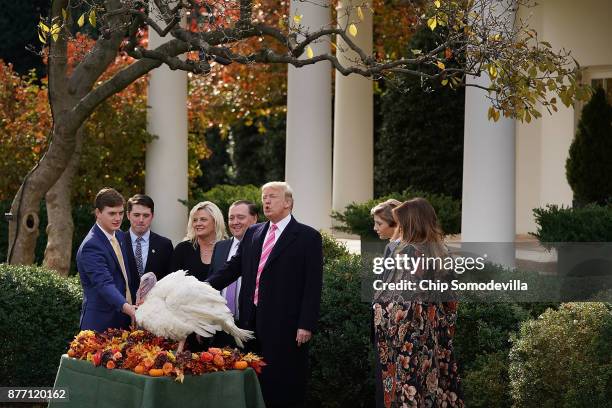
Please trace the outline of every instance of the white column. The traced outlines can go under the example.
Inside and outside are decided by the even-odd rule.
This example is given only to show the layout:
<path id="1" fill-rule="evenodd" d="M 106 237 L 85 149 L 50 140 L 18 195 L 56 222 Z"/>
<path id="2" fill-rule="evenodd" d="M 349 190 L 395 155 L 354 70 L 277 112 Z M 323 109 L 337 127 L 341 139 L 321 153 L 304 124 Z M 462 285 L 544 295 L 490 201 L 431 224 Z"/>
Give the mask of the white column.
<path id="1" fill-rule="evenodd" d="M 466 89 L 465 106 L 464 150 L 462 205 L 462 241 L 484 243 L 481 247 L 488 257 L 489 261 L 509 267 L 515 267 L 515 253 L 514 244 L 516 233 L 515 159 L 516 155 L 515 138 L 515 121 L 501 116 L 498 122 L 489 121 L 486 116 L 490 103 L 484 90 L 468 86 Z M 494 0 L 483 10 L 478 10 L 486 21 L 491 16 L 495 21 L 502 22 L 509 30 L 514 26 L 515 11 L 507 8 L 508 3 L 498 0 Z M 484 72 L 480 77 L 467 77 L 466 82 L 486 87 L 490 86 L 490 80 Z"/>
<path id="2" fill-rule="evenodd" d="M 331 224 L 331 141 L 332 121 L 331 66 L 330 62 L 320 62 L 313 65 L 297 68 L 290 65 L 288 71 L 286 154 L 285 177 L 294 190 L 295 198 L 294 214 L 299 221 L 318 229 L 330 230 Z M 290 7 L 290 23 L 294 15 L 302 15 L 301 24 L 313 31 L 330 25 L 330 9 L 313 3 L 292 0 Z M 331 52 L 328 41 L 311 45 L 314 55 L 325 54 Z M 301 58 L 307 58 L 304 54 Z"/>
<path id="3" fill-rule="evenodd" d="M 334 210 L 343 211 L 346 205 L 354 201 L 361 202 L 371 199 L 373 195 L 373 84 L 372 80 L 355 74 L 344 76 L 336 70 L 335 81 L 333 172 L 333 185 L 332 206 Z M 361 22 L 355 7 L 348 16 L 347 9 L 352 4 L 348 0 L 339 3 L 337 11 L 340 26 L 344 27 L 347 23 L 354 23 L 357 29 L 357 36 L 352 40 L 368 55 L 372 54 L 372 14 L 366 5 L 362 6 L 363 20 Z M 348 51 L 348 46 L 339 38 L 336 55 L 341 63 L 345 66 L 350 66 L 357 55 L 352 51 Z M 353 2 L 354 6 L 361 5 L 361 2 Z"/>
<path id="4" fill-rule="evenodd" d="M 487 110 L 490 104 L 484 91 L 473 87 L 467 87 L 465 101 L 464 155 L 462 203 L 462 226 L 461 233 L 463 242 L 497 243 L 509 243 L 506 245 L 488 245 L 488 259 L 507 266 L 514 266 L 514 247 L 509 244 L 515 241 L 515 121 L 502 116 L 497 123 L 487 120 Z M 469 78 L 469 82 L 487 86 L 488 78 Z"/>
<path id="5" fill-rule="evenodd" d="M 155 203 L 155 215 L 152 229 L 172 240 L 174 244 L 182 240 L 185 235 L 187 219 L 187 208 L 177 200 L 188 199 L 188 174 L 187 141 L 188 128 L 187 107 L 187 76 L 185 71 L 172 71 L 165 64 L 151 72 L 148 88 L 147 129 L 155 138 L 147 147 L 145 185 L 146 194 L 152 197 Z M 167 40 L 159 37 L 154 30 L 149 30 L 149 49 L 155 48 Z"/>

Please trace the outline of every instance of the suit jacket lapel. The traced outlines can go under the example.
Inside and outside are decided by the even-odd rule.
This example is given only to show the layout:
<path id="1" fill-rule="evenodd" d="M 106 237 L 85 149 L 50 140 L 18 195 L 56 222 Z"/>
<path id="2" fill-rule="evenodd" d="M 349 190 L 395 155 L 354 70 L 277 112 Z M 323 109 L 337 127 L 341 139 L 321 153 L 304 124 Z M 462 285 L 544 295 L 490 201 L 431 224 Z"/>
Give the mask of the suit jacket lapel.
<path id="1" fill-rule="evenodd" d="M 226 241 L 226 244 L 223 249 L 223 252 L 221 253 L 223 262 L 226 262 L 231 249 L 234 244 L 234 239 L 233 237 Z"/>
<path id="2" fill-rule="evenodd" d="M 103 245 L 107 248 L 107 250 L 111 255 L 115 262 L 119 270 L 121 270 L 120 263 L 110 242 L 106 235 L 100 228 L 96 223 L 94 226 L 94 234 L 97 234 L 98 238 L 102 241 Z M 116 235 L 114 239 L 117 239 Z"/>
<path id="3" fill-rule="evenodd" d="M 291 220 L 285 228 L 280 236 L 277 240 L 267 261 L 265 267 L 271 264 L 274 259 L 278 257 L 287 246 L 296 239 L 297 231 L 295 227 L 298 223 L 292 215 Z"/>
<path id="4" fill-rule="evenodd" d="M 153 258 L 153 256 L 155 256 L 153 251 L 156 250 L 156 237 L 155 237 L 153 232 L 151 231 L 149 235 L 149 242 L 147 254 L 147 260 L 146 265 L 143 265 L 144 271 L 145 272 L 151 269 L 149 266 Z"/>
<path id="5" fill-rule="evenodd" d="M 122 250 L 128 251 L 126 252 L 128 253 L 124 254 L 128 261 L 129 265 L 131 271 L 137 271 L 135 258 L 132 245 L 132 241 L 131 236 L 129 228 L 128 231 L 124 232 L 124 238 L 125 239 L 121 240 L 125 242 L 125 250 L 123 247 Z"/>

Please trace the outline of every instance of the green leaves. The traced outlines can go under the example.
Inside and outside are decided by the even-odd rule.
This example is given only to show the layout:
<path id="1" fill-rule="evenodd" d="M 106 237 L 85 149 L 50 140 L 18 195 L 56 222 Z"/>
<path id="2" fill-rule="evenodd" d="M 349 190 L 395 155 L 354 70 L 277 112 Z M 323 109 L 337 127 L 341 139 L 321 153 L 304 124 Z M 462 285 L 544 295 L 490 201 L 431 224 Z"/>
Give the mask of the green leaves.
<path id="1" fill-rule="evenodd" d="M 609 336 L 612 323 L 612 314 L 608 304 L 600 302 L 563 303 L 558 310 L 548 310 L 534 320 L 527 321 L 522 324 L 518 335 L 514 340 L 509 356 L 510 360 L 509 376 L 511 381 L 511 392 L 514 406 L 521 407 L 542 406 L 542 401 L 546 401 L 547 406 L 553 407 L 606 406 L 609 402 L 610 351 L 606 347 L 609 343 L 609 338 L 603 343 L 597 342 L 597 348 L 592 344 L 593 339 L 604 339 Z"/>

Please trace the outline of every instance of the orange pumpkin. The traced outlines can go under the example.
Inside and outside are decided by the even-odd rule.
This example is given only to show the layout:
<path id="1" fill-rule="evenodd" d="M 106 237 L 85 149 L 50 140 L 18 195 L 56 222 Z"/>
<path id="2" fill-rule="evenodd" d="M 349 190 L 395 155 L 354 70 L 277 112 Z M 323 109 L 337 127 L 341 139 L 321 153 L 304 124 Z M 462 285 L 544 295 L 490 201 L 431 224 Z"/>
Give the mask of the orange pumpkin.
<path id="1" fill-rule="evenodd" d="M 162 369 L 165 375 L 169 375 L 173 370 L 174 368 L 172 363 L 168 362 L 167 362 L 163 365 Z"/>
<path id="2" fill-rule="evenodd" d="M 164 375 L 163 369 L 150 369 L 149 371 L 149 375 L 153 377 L 159 377 Z"/>
<path id="3" fill-rule="evenodd" d="M 247 368 L 248 367 L 248 363 L 246 361 L 242 361 L 242 360 L 240 361 L 236 361 L 234 365 L 234 368 L 238 370 L 243 370 Z"/>

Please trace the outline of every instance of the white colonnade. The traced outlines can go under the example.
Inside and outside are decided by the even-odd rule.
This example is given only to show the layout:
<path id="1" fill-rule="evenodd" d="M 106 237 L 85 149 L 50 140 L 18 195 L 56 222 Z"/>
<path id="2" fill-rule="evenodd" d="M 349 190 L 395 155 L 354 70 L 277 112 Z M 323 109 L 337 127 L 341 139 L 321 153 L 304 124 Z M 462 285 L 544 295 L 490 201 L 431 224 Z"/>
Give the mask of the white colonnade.
<path id="1" fill-rule="evenodd" d="M 285 179 L 292 187 L 295 193 L 295 206 L 293 212 L 299 221 L 319 229 L 328 229 L 332 226 L 329 215 L 331 204 L 332 188 L 331 184 L 332 176 L 332 111 L 331 64 L 327 62 L 320 62 L 313 65 L 297 68 L 290 65 L 288 69 L 286 152 L 285 171 Z M 290 16 L 302 15 L 301 24 L 312 32 L 330 24 L 331 12 L 327 4 L 321 4 L 292 0 L 290 6 Z M 311 45 L 314 55 L 330 53 L 330 42 L 320 42 Z"/>
<path id="2" fill-rule="evenodd" d="M 187 209 L 179 200 L 186 200 L 188 196 L 188 150 L 187 141 L 188 129 L 187 106 L 187 72 L 177 70 L 172 71 L 165 64 L 151 72 L 148 89 L 147 131 L 156 137 L 147 147 L 146 162 L 145 191 L 155 201 L 155 215 L 152 228 L 172 240 L 175 245 L 185 237 L 187 218 Z M 153 49 L 164 43 L 168 39 L 159 37 L 154 30 L 149 30 L 148 48 Z"/>
<path id="3" fill-rule="evenodd" d="M 353 202 L 361 202 L 371 199 L 373 194 L 373 80 L 354 74 L 344 76 L 336 70 L 335 77 L 334 136 L 333 165 L 333 186 L 332 209 L 339 211 L 344 210 L 345 206 Z M 372 55 L 373 26 L 372 13 L 367 7 L 361 6 L 364 21 L 360 21 L 356 7 L 363 3 L 354 1 L 352 5 L 348 0 L 339 3 L 337 10 L 339 23 L 342 28 L 353 22 L 358 31 L 353 41 L 368 55 Z M 350 66 L 357 55 L 339 38 L 336 55 L 342 65 Z"/>

